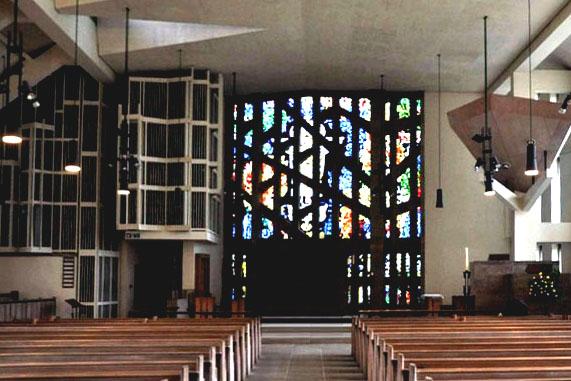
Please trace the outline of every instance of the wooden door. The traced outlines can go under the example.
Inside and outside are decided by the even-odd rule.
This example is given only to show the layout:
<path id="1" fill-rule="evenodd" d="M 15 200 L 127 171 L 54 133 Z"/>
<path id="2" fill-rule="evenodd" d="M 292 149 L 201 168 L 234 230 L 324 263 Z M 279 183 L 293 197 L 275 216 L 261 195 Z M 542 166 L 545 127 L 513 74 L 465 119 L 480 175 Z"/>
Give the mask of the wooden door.
<path id="1" fill-rule="evenodd" d="M 210 296 L 210 259 L 209 255 L 205 254 L 196 254 L 195 259 L 195 296 Z"/>

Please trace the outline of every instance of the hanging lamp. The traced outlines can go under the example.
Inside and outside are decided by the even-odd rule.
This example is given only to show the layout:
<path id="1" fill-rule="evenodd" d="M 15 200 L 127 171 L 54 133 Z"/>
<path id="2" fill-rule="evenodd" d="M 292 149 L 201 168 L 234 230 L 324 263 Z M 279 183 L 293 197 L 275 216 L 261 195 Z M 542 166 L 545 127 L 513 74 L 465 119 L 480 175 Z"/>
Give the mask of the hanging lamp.
<path id="1" fill-rule="evenodd" d="M 22 94 L 22 71 L 20 68 L 18 83 L 18 103 L 14 115 L 10 115 L 4 119 L 4 129 L 2 137 L 2 142 L 6 144 L 21 144 L 23 139 L 21 134 L 22 108 L 23 103 Z M 15 0 L 13 8 L 13 36 L 8 32 L 6 48 L 7 61 L 6 70 L 10 70 L 15 69 L 15 66 L 23 64 L 23 37 L 21 32 L 18 32 L 18 0 Z M 5 106 L 6 113 L 10 112 L 8 105 L 10 101 L 10 76 L 6 81 Z M 10 62 L 10 55 L 18 51 L 19 59 L 17 64 L 11 67 Z"/>
<path id="2" fill-rule="evenodd" d="M 125 24 L 125 52 L 124 61 L 125 93 L 125 98 L 122 111 L 123 119 L 121 123 L 119 145 L 120 156 L 119 163 L 119 187 L 116 192 L 120 196 L 126 196 L 130 194 L 128 177 L 129 175 L 128 150 L 128 107 L 129 85 L 128 51 L 129 49 L 129 8 L 125 8 L 126 13 Z"/>
<path id="3" fill-rule="evenodd" d="M 436 208 L 444 208 L 443 199 L 442 181 L 441 164 L 441 55 L 439 54 L 437 55 L 438 63 L 438 165 L 439 181 L 439 185 L 436 194 Z"/>
<path id="4" fill-rule="evenodd" d="M 82 128 L 80 120 L 78 118 L 78 138 L 73 140 L 69 141 L 67 145 L 67 149 L 65 165 L 65 171 L 73 174 L 77 174 L 81 171 L 81 167 L 80 160 L 81 160 L 80 149 L 81 134 Z M 75 40 L 74 63 L 74 70 L 79 73 L 78 66 L 78 38 L 79 16 L 79 0 L 76 0 L 75 15 Z"/>
<path id="5" fill-rule="evenodd" d="M 484 171 L 485 182 L 484 180 L 485 190 L 484 195 L 490 197 L 495 195 L 496 193 L 493 187 L 492 148 L 492 139 L 489 127 L 488 114 L 488 57 L 487 34 L 487 16 L 483 17 L 484 23 L 484 80 L 485 84 L 484 89 L 484 130 L 482 144 L 483 151 L 482 154 L 485 172 Z"/>
<path id="6" fill-rule="evenodd" d="M 527 143 L 526 154 L 526 168 L 524 172 L 526 176 L 537 176 L 539 173 L 537 162 L 536 142 L 533 138 L 532 105 L 533 105 L 532 90 L 532 80 L 531 35 L 531 0 L 528 0 L 528 52 L 529 86 L 529 139 Z"/>

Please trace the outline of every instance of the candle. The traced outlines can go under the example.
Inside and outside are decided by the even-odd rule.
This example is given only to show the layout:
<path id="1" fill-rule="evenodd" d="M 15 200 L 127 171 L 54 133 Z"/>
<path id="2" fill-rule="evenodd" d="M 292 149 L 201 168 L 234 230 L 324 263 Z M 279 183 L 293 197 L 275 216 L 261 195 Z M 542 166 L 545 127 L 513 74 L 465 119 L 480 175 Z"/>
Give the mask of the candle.
<path id="1" fill-rule="evenodd" d="M 468 247 L 465 247 L 465 270 L 468 271 L 469 269 L 469 251 Z"/>

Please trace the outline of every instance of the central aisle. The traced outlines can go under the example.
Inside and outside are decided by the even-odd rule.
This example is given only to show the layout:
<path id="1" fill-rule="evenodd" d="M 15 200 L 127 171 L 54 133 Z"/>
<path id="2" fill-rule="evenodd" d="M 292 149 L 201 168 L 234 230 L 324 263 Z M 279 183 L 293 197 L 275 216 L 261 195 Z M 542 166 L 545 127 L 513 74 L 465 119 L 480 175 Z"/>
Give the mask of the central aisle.
<path id="1" fill-rule="evenodd" d="M 350 324 L 262 324 L 262 358 L 247 381 L 268 381 L 277 380 L 302 381 L 345 380 L 349 381 L 358 380 L 362 381 L 366 379 L 350 354 Z"/>

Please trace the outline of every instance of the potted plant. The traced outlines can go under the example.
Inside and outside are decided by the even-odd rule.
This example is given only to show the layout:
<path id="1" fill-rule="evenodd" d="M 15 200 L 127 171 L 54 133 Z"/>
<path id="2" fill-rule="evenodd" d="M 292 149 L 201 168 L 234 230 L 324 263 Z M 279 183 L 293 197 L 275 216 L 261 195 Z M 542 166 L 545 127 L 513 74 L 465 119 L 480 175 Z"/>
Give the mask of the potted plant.
<path id="1" fill-rule="evenodd" d="M 557 269 L 554 269 L 551 273 L 547 275 L 541 272 L 534 276 L 528 281 L 529 291 L 529 298 L 541 304 L 543 314 L 549 314 L 551 305 L 562 298 L 561 275 Z"/>

